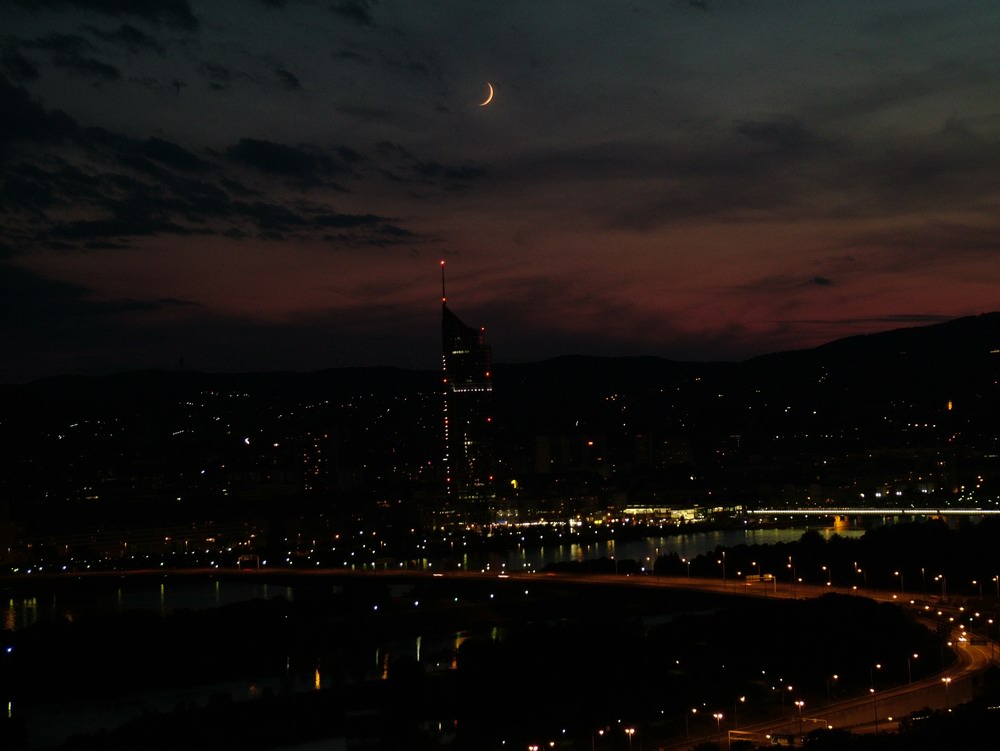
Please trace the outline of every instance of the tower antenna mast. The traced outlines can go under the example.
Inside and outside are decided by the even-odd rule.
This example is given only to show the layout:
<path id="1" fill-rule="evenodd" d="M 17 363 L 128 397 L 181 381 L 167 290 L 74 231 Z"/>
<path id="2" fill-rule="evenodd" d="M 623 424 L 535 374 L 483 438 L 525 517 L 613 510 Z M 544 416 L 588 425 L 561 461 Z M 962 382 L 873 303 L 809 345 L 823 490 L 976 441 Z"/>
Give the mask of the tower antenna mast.
<path id="1" fill-rule="evenodd" d="M 445 261 L 441 259 L 440 263 L 441 273 L 442 299 L 442 303 L 446 303 L 445 284 Z"/>

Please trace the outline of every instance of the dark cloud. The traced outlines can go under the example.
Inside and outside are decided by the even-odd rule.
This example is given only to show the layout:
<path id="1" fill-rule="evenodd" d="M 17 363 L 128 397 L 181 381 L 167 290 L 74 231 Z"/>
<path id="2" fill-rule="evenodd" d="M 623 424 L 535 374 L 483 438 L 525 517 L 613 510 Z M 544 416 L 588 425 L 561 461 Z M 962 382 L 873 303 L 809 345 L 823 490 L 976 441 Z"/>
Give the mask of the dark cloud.
<path id="1" fill-rule="evenodd" d="M 55 238 L 72 241 L 86 241 L 95 238 L 113 237 L 119 238 L 165 234 L 193 234 L 191 230 L 153 212 L 140 201 L 134 200 L 116 208 L 113 216 L 105 219 L 81 220 L 59 224 L 53 228 L 52 234 Z"/>
<path id="2" fill-rule="evenodd" d="M 822 286 L 829 284 L 829 280 L 825 280 L 821 277 L 813 277 L 808 280 L 803 279 L 802 276 L 791 273 L 779 273 L 755 278 L 732 288 L 735 293 L 754 296 L 761 295 L 779 297 L 784 300 L 794 300 L 791 296 L 807 287 Z"/>
<path id="3" fill-rule="evenodd" d="M 81 55 L 93 49 L 93 46 L 84 36 L 58 33 L 54 33 L 47 36 L 29 40 L 20 41 L 19 46 L 27 48 L 47 51 L 59 55 Z"/>
<path id="4" fill-rule="evenodd" d="M 151 22 L 174 26 L 188 30 L 196 30 L 199 24 L 187 0 L 13 0 L 16 4 L 33 12 L 45 9 L 68 10 L 72 9 L 83 10 L 117 17 L 132 16 Z"/>
<path id="5" fill-rule="evenodd" d="M 954 319 L 954 316 L 926 313 L 901 313 L 877 316 L 830 319 L 811 319 L 791 320 L 787 323 L 800 324 L 831 325 L 864 326 L 880 326 L 888 324 L 904 324 L 913 325 L 943 323 Z"/>
<path id="6" fill-rule="evenodd" d="M 327 228 L 354 228 L 364 226 L 379 226 L 384 223 L 385 219 L 371 214 L 358 215 L 350 214 L 323 214 L 313 217 L 312 222 L 315 226 Z"/>
<path id="7" fill-rule="evenodd" d="M 695 139 L 685 132 L 660 140 L 593 143 L 561 150 L 532 151 L 510 156 L 489 168 L 490 188 L 519 190 L 523 184 L 559 186 L 592 202 L 587 212 L 597 226 L 649 233 L 674 223 L 709 219 L 730 222 L 782 221 L 821 218 L 842 220 L 954 209 L 991 213 L 1000 171 L 1000 141 L 990 135 L 981 135 L 966 121 L 947 119 L 939 131 L 902 138 L 880 133 L 853 134 L 825 133 L 796 118 L 783 116 L 764 120 L 740 120 L 731 128 L 701 127 Z M 618 186 L 613 192 L 597 197 L 586 187 L 613 180 Z"/>
<path id="8" fill-rule="evenodd" d="M 342 106 L 337 108 L 340 113 L 368 121 L 391 122 L 398 120 L 398 115 L 394 112 L 388 109 L 372 107 L 350 106 Z"/>
<path id="9" fill-rule="evenodd" d="M 16 322 L 20 317 L 37 313 L 39 308 L 72 304 L 84 298 L 89 292 L 86 288 L 76 284 L 49 279 L 9 263 L 0 263 L 0 321 L 10 324 Z"/>
<path id="10" fill-rule="evenodd" d="M 129 81 L 144 87 L 159 94 L 164 94 L 168 93 L 177 97 L 180 95 L 181 89 L 187 87 L 187 83 L 179 79 L 173 79 L 168 81 L 152 76 L 143 76 L 139 77 L 130 77 Z"/>
<path id="11" fill-rule="evenodd" d="M 93 50 L 93 45 L 81 35 L 57 34 L 20 42 L 21 47 L 49 52 L 53 64 L 68 71 L 69 73 L 86 77 L 92 77 L 105 81 L 121 80 L 121 73 L 116 67 L 87 56 L 86 53 Z"/>
<path id="12" fill-rule="evenodd" d="M 472 166 L 466 166 L 456 167 L 443 165 L 435 161 L 428 162 L 416 162 L 413 166 L 414 172 L 422 177 L 432 179 L 443 179 L 447 181 L 468 181 L 483 177 L 486 173 L 484 168 Z"/>
<path id="13" fill-rule="evenodd" d="M 23 163 L 7 166 L 0 188 L 0 197 L 4 208 L 0 209 L 0 213 L 8 213 L 15 209 L 28 211 L 35 215 L 56 204 L 56 196 L 47 174 L 33 165 Z"/>
<path id="14" fill-rule="evenodd" d="M 399 181 L 415 181 L 420 183 L 437 185 L 449 189 L 460 188 L 487 176 L 486 168 L 472 164 L 456 165 L 446 165 L 434 160 L 422 160 L 402 145 L 386 141 L 382 141 L 376 144 L 376 153 L 390 164 L 385 173 L 392 179 Z"/>
<path id="15" fill-rule="evenodd" d="M 284 88 L 291 90 L 301 90 L 301 84 L 298 78 L 290 72 L 284 69 L 279 68 L 274 71 L 280 83 Z"/>
<path id="16" fill-rule="evenodd" d="M 260 191 L 249 187 L 238 181 L 224 176 L 219 179 L 219 184 L 231 194 L 245 198 L 257 196 L 258 197 L 264 194 Z"/>
<path id="17" fill-rule="evenodd" d="M 5 205 L 9 208 L 29 209 L 37 212 L 52 206 L 66 206 L 75 201 L 82 201 L 90 204 L 99 193 L 99 180 L 82 172 L 79 168 L 58 160 L 52 160 L 53 164 L 49 169 L 43 169 L 29 162 L 21 162 L 9 165 L 5 179 L 12 182 L 15 188 L 11 190 Z"/>
<path id="18" fill-rule="evenodd" d="M 270 141 L 253 139 L 241 139 L 238 144 L 229 147 L 226 152 L 232 160 L 252 167 L 266 174 L 279 175 L 296 179 L 304 185 L 320 184 L 323 178 L 334 174 L 348 172 L 349 168 L 344 162 L 316 149 L 295 147 Z"/>
<path id="19" fill-rule="evenodd" d="M 0 121 L 0 143 L 21 159 L 9 159 L 0 182 L 0 213 L 4 218 L 0 242 L 13 253 L 25 253 L 36 247 L 96 250 L 127 247 L 135 238 L 165 235 L 221 234 L 232 237 L 256 236 L 273 239 L 314 237 L 341 245 L 387 245 L 422 239 L 383 216 L 335 212 L 328 204 L 294 200 L 265 200 L 263 192 L 225 174 L 224 165 L 194 154 L 175 143 L 162 138 L 134 139 L 103 128 L 82 128 L 63 114 L 49 112 L 32 101 L 23 90 L 5 83 L 0 89 L 0 103 L 9 115 Z M 329 183 L 331 175 L 351 172 L 351 165 L 365 163 L 365 156 L 345 145 L 331 153 L 312 147 L 293 146 L 245 138 L 226 152 L 229 159 L 264 175 L 289 178 L 301 188 Z M 32 142 L 60 142 L 86 156 L 86 169 L 75 165 L 79 157 L 42 154 L 35 148 L 19 148 Z M 73 208 L 73 215 L 65 215 L 64 208 Z"/>
<path id="20" fill-rule="evenodd" d="M 371 12 L 369 3 L 364 0 L 344 0 L 329 7 L 334 14 L 351 22 L 363 26 L 374 26 L 374 21 Z"/>
<path id="21" fill-rule="evenodd" d="M 146 312 L 158 310 L 163 306 L 155 302 L 131 299 L 126 298 L 121 300 L 103 301 L 93 301 L 86 307 L 85 312 L 91 315 L 101 315 L 134 312 Z"/>
<path id="22" fill-rule="evenodd" d="M 0 56 L 0 64 L 6 74 L 19 83 L 23 83 L 36 80 L 39 76 L 39 72 L 37 66 L 29 59 L 25 57 L 16 50 L 16 48 L 11 47 L 4 50 Z"/>
<path id="23" fill-rule="evenodd" d="M 333 59 L 338 60 L 356 61 L 370 64 L 370 60 L 365 56 L 357 52 L 346 50 L 340 50 L 332 54 Z"/>
<path id="24" fill-rule="evenodd" d="M 56 64 L 74 74 L 86 77 L 91 77 L 107 81 L 116 81 L 121 79 L 121 73 L 117 67 L 104 63 L 92 58 L 70 58 L 55 59 Z"/>
<path id="25" fill-rule="evenodd" d="M 366 161 L 365 157 L 357 151 L 346 146 L 340 146 L 336 148 L 336 152 L 341 159 L 347 164 L 352 164 Z"/>
<path id="26" fill-rule="evenodd" d="M 844 197 L 830 214 L 839 219 L 956 209 L 990 214 L 995 211 L 988 197 L 995 195 L 998 186 L 997 175 L 1000 168 L 1000 144 L 997 140 L 972 137 L 968 132 L 948 125 L 941 133 L 907 139 L 877 140 L 858 143 L 841 159 L 830 165 L 823 177 L 826 186 L 839 192 Z"/>
<path id="27" fill-rule="evenodd" d="M 945 59 L 889 72 L 872 74 L 864 79 L 847 84 L 833 80 L 829 88 L 824 88 L 824 97 L 804 101 L 799 113 L 808 121 L 842 125 L 849 128 L 860 119 L 880 113 L 888 115 L 914 104 L 920 109 L 940 96 L 952 97 L 958 95 L 966 96 L 984 87 L 992 88 L 996 79 L 992 68 L 974 61 L 957 59 L 950 56 Z"/>
<path id="28" fill-rule="evenodd" d="M 867 255 L 862 273 L 870 274 L 874 271 L 885 273 L 908 273 L 918 269 L 923 274 L 947 271 L 956 264 L 971 259 L 993 260 L 1000 251 L 1000 225 L 992 217 L 978 223 L 913 221 L 908 223 L 899 222 L 883 229 L 847 233 L 841 245 L 854 251 L 861 249 L 878 251 Z"/>
<path id="29" fill-rule="evenodd" d="M 142 143 L 142 152 L 145 156 L 171 167 L 191 171 L 196 171 L 205 169 L 209 166 L 207 162 L 174 143 L 153 136 Z"/>
<path id="30" fill-rule="evenodd" d="M 251 76 L 241 71 L 237 71 L 220 64 L 209 61 L 202 61 L 197 68 L 198 72 L 208 79 L 212 88 L 221 90 L 229 87 L 234 81 L 239 80 L 247 81 L 252 80 Z"/>
<path id="31" fill-rule="evenodd" d="M 90 33 L 103 41 L 121 46 L 130 52 L 136 54 L 144 50 L 150 50 L 162 54 L 166 51 L 164 46 L 157 40 L 134 26 L 127 24 L 122 24 L 117 30 L 107 31 L 91 26 L 85 27 Z"/>
<path id="32" fill-rule="evenodd" d="M 422 50 L 398 49 L 394 47 L 389 52 L 383 51 L 379 53 L 378 57 L 383 65 L 388 69 L 398 71 L 410 75 L 430 79 L 439 79 L 441 75 L 441 69 L 440 60 L 437 55 L 430 54 Z"/>
<path id="33" fill-rule="evenodd" d="M 4 146 L 19 140 L 34 142 L 54 142 L 76 132 L 77 126 L 74 120 L 61 111 L 48 111 L 30 99 L 25 90 L 11 85 L 5 77 L 0 76 L 0 111 L 3 115 L 0 119 L 0 157 Z"/>
<path id="34" fill-rule="evenodd" d="M 380 154 L 392 157 L 398 157 L 415 162 L 416 158 L 412 152 L 402 145 L 387 141 L 381 141 L 376 144 L 376 151 Z"/>
<path id="35" fill-rule="evenodd" d="M 803 123 L 794 118 L 782 118 L 769 121 L 743 121 L 736 124 L 735 128 L 736 132 L 758 143 L 778 151 L 786 152 L 800 150 L 805 147 L 816 143 L 815 138 L 808 132 Z"/>

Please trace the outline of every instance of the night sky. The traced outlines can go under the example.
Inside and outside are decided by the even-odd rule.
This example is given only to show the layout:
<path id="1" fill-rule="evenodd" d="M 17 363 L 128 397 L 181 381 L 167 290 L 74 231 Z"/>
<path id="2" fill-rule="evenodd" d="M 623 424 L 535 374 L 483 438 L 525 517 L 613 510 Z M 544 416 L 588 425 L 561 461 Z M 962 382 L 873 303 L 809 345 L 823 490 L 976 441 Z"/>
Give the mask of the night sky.
<path id="1" fill-rule="evenodd" d="M 846 335 L 928 323 L 994 310 L 1000 297 L 1000 4 L 989 2 L 814 0 L 517 1 L 299 0 L 5 0 L 0 12 L 0 383 L 61 373 L 102 373 L 150 367 L 237 371 L 376 365 L 434 368 L 440 363 L 439 259 L 447 259 L 449 305 L 467 324 L 485 326 L 499 362 L 531 361 L 571 353 L 724 360 L 819 344 Z"/>

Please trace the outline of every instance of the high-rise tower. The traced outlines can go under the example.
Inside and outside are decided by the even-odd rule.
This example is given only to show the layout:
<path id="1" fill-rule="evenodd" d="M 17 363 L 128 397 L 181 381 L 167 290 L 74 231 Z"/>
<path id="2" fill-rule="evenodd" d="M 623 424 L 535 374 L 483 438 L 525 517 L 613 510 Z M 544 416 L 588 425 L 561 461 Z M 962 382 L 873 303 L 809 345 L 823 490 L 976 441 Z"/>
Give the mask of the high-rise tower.
<path id="1" fill-rule="evenodd" d="M 444 261 L 441 261 L 442 285 L 442 321 L 445 473 L 448 496 L 461 506 L 469 519 L 481 523 L 489 521 L 494 498 L 491 401 L 492 397 L 492 351 L 484 340 L 485 329 L 468 327 L 448 308 L 444 282 Z"/>

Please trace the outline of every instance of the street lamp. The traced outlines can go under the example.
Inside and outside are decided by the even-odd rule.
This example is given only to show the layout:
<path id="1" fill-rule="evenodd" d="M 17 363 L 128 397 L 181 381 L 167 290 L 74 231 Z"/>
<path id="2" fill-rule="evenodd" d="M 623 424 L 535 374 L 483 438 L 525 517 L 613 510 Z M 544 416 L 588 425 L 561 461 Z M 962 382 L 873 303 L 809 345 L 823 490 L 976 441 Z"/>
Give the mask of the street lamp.
<path id="1" fill-rule="evenodd" d="M 902 573 L 898 571 L 894 571 L 895 576 L 899 577 L 900 581 L 900 591 L 901 595 L 904 594 L 904 578 Z"/>
<path id="2" fill-rule="evenodd" d="M 825 565 L 821 565 L 821 569 L 827 573 L 827 586 L 832 586 L 832 573 L 830 569 Z"/>
<path id="3" fill-rule="evenodd" d="M 873 699 L 873 707 L 875 727 L 875 733 L 878 734 L 878 720 L 877 699 L 877 695 L 874 683 L 874 669 L 881 669 L 881 663 L 875 663 L 874 668 L 870 668 L 870 677 L 871 685 L 870 689 Z"/>
<path id="4" fill-rule="evenodd" d="M 908 655 L 907 657 L 908 677 L 908 683 L 912 684 L 912 680 L 911 659 L 916 659 L 920 656 L 916 653 L 913 653 L 912 656 Z"/>
<path id="5" fill-rule="evenodd" d="M 941 580 L 941 598 L 943 599 L 947 597 L 947 584 L 945 574 L 941 574 L 936 576 L 934 580 L 937 581 Z"/>
<path id="6" fill-rule="evenodd" d="M 629 727 L 624 729 L 625 734 L 628 736 L 629 742 L 629 750 L 632 751 L 632 738 L 635 732 L 635 727 Z"/>
<path id="7" fill-rule="evenodd" d="M 802 712 L 805 701 L 799 700 L 794 702 L 797 707 L 799 715 L 799 735 L 802 736 L 803 726 L 803 721 Z"/>
<path id="8" fill-rule="evenodd" d="M 736 729 L 738 726 L 738 714 L 737 710 L 740 703 L 745 703 L 746 697 L 741 695 L 738 699 L 734 701 L 733 725 L 733 729 Z"/>
<path id="9" fill-rule="evenodd" d="M 721 721 L 723 718 L 723 714 L 719 712 L 715 712 L 717 713 L 713 713 L 713 718 L 715 718 L 717 722 L 717 733 L 721 733 Z"/>
<path id="10" fill-rule="evenodd" d="M 772 690 L 778 691 L 780 697 L 781 703 L 781 710 L 783 715 L 784 705 L 784 692 L 780 688 L 772 687 Z M 789 685 L 784 687 L 790 692 L 793 690 L 793 686 Z M 779 683 L 784 679 L 779 679 Z"/>
<path id="11" fill-rule="evenodd" d="M 592 751 L 596 751 L 596 736 L 603 736 L 605 731 L 603 728 L 596 730 L 596 734 L 592 733 Z"/>
<path id="12" fill-rule="evenodd" d="M 689 714 L 687 713 L 684 714 L 685 720 L 686 738 L 690 739 Z M 697 715 L 697 708 L 692 708 L 690 711 L 690 715 Z"/>
<path id="13" fill-rule="evenodd" d="M 978 583 L 979 595 L 980 600 L 984 599 L 983 598 L 983 595 L 982 582 L 974 579 L 973 581 L 972 579 L 972 583 L 975 587 Z"/>
<path id="14" fill-rule="evenodd" d="M 946 677 L 941 679 L 945 686 L 946 700 L 946 709 L 950 710 L 949 688 L 952 681 L 952 677 Z"/>
<path id="15" fill-rule="evenodd" d="M 831 679 L 836 682 L 839 678 L 839 674 L 833 674 L 831 677 L 827 678 L 826 682 L 828 698 L 828 704 L 832 704 L 831 693 Z"/>

